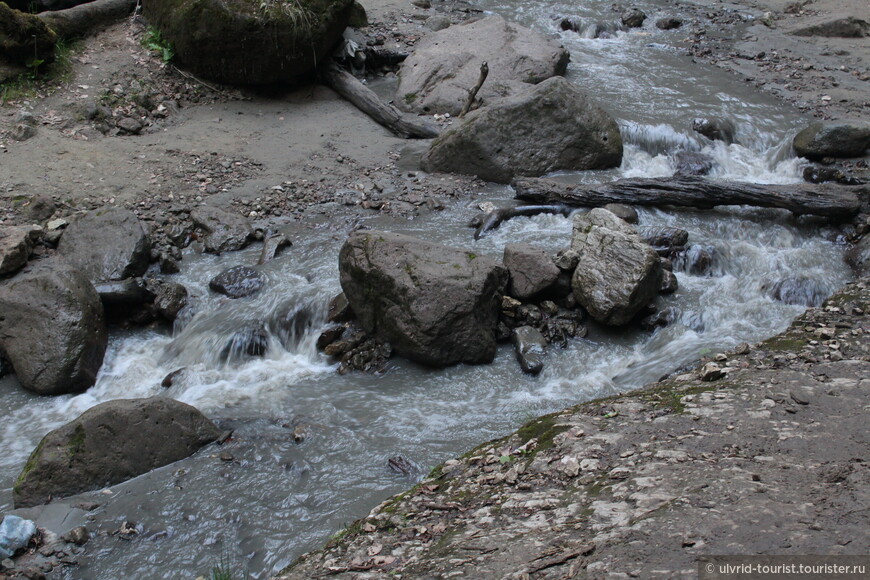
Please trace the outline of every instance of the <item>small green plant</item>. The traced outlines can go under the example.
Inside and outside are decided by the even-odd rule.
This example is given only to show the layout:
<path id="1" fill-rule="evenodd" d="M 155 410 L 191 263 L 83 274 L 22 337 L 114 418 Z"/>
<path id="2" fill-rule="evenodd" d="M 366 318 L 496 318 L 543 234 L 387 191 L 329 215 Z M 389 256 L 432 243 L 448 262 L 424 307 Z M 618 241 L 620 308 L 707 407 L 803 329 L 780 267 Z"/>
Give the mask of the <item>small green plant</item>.
<path id="1" fill-rule="evenodd" d="M 164 63 L 168 63 L 175 57 L 174 49 L 170 41 L 164 38 L 159 30 L 152 26 L 148 26 L 145 35 L 142 40 L 142 46 L 146 49 L 158 55 Z"/>
<path id="2" fill-rule="evenodd" d="M 211 571 L 210 580 L 233 580 L 234 576 L 230 561 L 229 555 L 224 551 L 221 555 L 219 563 L 213 566 Z"/>

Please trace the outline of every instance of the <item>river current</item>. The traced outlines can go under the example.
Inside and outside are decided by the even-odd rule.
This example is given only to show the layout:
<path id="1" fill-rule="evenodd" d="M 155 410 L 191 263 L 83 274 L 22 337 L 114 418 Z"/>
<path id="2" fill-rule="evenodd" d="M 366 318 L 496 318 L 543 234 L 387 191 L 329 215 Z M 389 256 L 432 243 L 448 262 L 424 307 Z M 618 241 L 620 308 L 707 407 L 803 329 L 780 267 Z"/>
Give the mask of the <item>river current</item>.
<path id="1" fill-rule="evenodd" d="M 10 376 L 0 380 L 0 511 L 11 509 L 11 485 L 41 436 L 96 404 L 112 399 L 166 395 L 193 405 L 234 433 L 232 442 L 88 497 L 100 503 L 91 531 L 114 531 L 127 519 L 140 525 L 140 533 L 128 542 L 113 536 L 96 536 L 79 559 L 82 565 L 65 573 L 70 578 L 182 578 L 205 574 L 224 556 L 249 577 L 263 579 L 322 542 L 386 498 L 411 486 L 435 465 L 489 439 L 505 435 L 532 418 L 585 400 L 638 388 L 706 354 L 765 338 L 783 330 L 804 307 L 772 300 L 764 288 L 791 276 L 814 280 L 823 293 L 832 292 L 851 278 L 833 231 L 810 220 L 795 220 L 786 211 L 731 208 L 708 211 L 639 210 L 642 225 L 672 225 L 690 231 L 690 243 L 713 247 L 718 259 L 713 275 L 697 276 L 678 271 L 679 292 L 659 299 L 659 307 L 676 306 L 683 312 L 677 323 L 656 332 L 609 330 L 591 325 L 589 336 L 548 350 L 543 373 L 535 378 L 521 374 L 510 347 L 501 347 L 494 364 L 430 370 L 396 359 L 382 376 L 336 373 L 336 365 L 313 347 L 329 300 L 338 292 L 337 253 L 344 236 L 326 230 L 309 232 L 266 266 L 267 288 L 252 298 L 228 302 L 208 291 L 208 279 L 231 265 L 256 263 L 259 247 L 219 257 L 188 253 L 175 280 L 186 285 L 199 304 L 197 317 L 173 334 L 144 331 L 114 334 L 96 385 L 81 395 L 41 398 L 25 393 Z M 559 34 L 572 55 L 568 75 L 619 120 L 626 145 L 624 162 L 618 170 L 557 175 L 558 180 L 592 182 L 628 177 L 673 175 L 673 153 L 682 150 L 707 152 L 716 163 L 711 177 L 759 183 L 797 183 L 804 162 L 794 157 L 789 142 L 806 120 L 716 69 L 696 64 L 670 47 L 685 31 L 659 31 L 652 22 L 675 11 L 670 3 L 647 1 L 634 3 L 649 15 L 645 27 L 601 40 L 559 30 L 557 17 L 570 16 L 590 24 L 616 21 L 610 0 L 583 3 L 488 1 L 476 5 L 540 31 Z M 478 242 L 466 224 L 483 200 L 502 206 L 514 204 L 510 187 L 492 186 L 476 197 L 410 222 L 373 217 L 365 225 L 474 249 L 476 253 L 499 257 L 506 243 L 524 241 L 554 252 L 570 241 L 571 219 L 550 215 L 514 219 Z M 220 353 L 234 332 L 302 304 L 316 313 L 314 326 L 286 348 L 273 336 L 266 356 L 226 362 Z M 729 118 L 737 129 L 737 144 L 711 143 L 690 130 L 693 117 Z M 401 455 L 418 468 L 410 477 L 388 470 L 388 458 Z M 185 369 L 169 390 L 159 386 L 164 376 L 180 367 Z M 304 442 L 298 445 L 291 434 L 298 425 L 308 432 Z"/>

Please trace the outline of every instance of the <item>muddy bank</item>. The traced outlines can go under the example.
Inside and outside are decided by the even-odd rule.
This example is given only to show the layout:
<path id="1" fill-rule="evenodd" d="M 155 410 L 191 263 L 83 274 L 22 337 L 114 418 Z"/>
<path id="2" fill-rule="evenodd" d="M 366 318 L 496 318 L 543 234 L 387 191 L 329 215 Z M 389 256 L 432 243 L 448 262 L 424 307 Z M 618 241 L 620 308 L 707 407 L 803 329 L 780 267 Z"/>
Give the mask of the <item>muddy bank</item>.
<path id="1" fill-rule="evenodd" d="M 863 554 L 867 551 L 865 511 L 870 507 L 870 476 L 865 459 L 868 444 L 864 410 L 870 399 L 870 285 L 866 279 L 847 286 L 820 307 L 799 316 L 785 333 L 753 346 L 742 345 L 729 352 L 716 354 L 704 365 L 627 395 L 590 402 L 532 421 L 510 436 L 482 445 L 438 467 L 416 487 L 389 500 L 340 533 L 322 550 L 305 556 L 278 577 L 287 579 L 331 576 L 349 578 L 409 577 L 558 578 L 586 574 L 590 577 L 670 577 L 696 574 L 698 557 L 715 554 Z"/>

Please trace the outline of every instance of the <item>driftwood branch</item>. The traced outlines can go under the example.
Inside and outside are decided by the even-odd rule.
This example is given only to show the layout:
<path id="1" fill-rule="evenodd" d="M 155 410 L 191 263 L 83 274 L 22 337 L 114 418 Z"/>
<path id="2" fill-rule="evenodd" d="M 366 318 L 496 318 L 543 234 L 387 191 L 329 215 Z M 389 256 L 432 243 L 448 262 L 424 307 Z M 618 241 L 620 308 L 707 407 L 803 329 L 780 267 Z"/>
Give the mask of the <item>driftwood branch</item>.
<path id="1" fill-rule="evenodd" d="M 405 138 L 433 138 L 438 136 L 439 130 L 437 126 L 428 120 L 405 114 L 399 111 L 391 105 L 383 102 L 376 94 L 349 73 L 341 69 L 336 64 L 328 64 L 321 72 L 321 77 L 324 83 L 378 123 L 385 127 L 398 136 Z"/>
<path id="2" fill-rule="evenodd" d="M 100 31 L 110 25 L 125 18 L 132 13 L 137 4 L 137 0 L 95 0 L 93 1 L 63 10 L 39 13 L 39 18 L 61 38 L 70 39 L 82 38 Z"/>
<path id="3" fill-rule="evenodd" d="M 488 68 L 488 64 L 485 60 L 480 67 L 480 74 L 477 83 L 469 92 L 468 98 L 459 115 L 459 118 L 464 117 L 470 110 L 480 89 L 484 83 L 488 75 L 489 70 Z"/>
<path id="4" fill-rule="evenodd" d="M 538 203 L 559 203 L 573 206 L 598 207 L 611 203 L 619 203 L 648 206 L 661 206 L 665 205 L 702 208 L 710 208 L 722 205 L 743 205 L 787 209 L 798 215 L 808 214 L 836 218 L 847 218 L 858 213 L 860 204 L 854 189 L 842 186 L 801 184 L 789 185 L 760 185 L 732 182 L 719 182 L 690 177 L 639 179 L 623 179 L 608 183 L 598 184 L 566 185 L 551 180 L 536 178 L 522 178 L 514 180 L 513 185 L 518 199 Z"/>
<path id="5" fill-rule="evenodd" d="M 478 240 L 492 230 L 497 229 L 502 223 L 515 217 L 524 216 L 528 217 L 545 213 L 552 214 L 559 214 L 568 216 L 574 209 L 565 205 L 561 204 L 559 205 L 530 205 L 511 208 L 505 208 L 493 210 L 485 214 L 480 224 L 477 228 L 474 235 L 474 239 Z"/>

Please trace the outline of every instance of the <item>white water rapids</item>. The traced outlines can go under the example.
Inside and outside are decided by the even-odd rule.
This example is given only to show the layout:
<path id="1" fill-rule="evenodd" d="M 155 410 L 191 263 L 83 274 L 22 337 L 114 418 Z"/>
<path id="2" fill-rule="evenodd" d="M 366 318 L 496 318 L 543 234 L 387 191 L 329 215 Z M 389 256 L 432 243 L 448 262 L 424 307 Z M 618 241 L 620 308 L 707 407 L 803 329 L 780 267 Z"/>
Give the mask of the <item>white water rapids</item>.
<path id="1" fill-rule="evenodd" d="M 492 366 L 459 366 L 437 371 L 395 360 L 385 375 L 336 374 L 336 365 L 314 349 L 326 302 L 338 292 L 337 253 L 344 236 L 313 229 L 265 267 L 266 288 L 253 298 L 229 301 L 208 291 L 208 280 L 230 265 L 255 263 L 259 247 L 219 257 L 187 254 L 176 280 L 186 285 L 199 304 L 195 318 L 175 336 L 149 331 L 115 334 L 96 385 L 82 395 L 41 398 L 25 393 L 10 376 L 0 381 L 0 511 L 11 509 L 11 483 L 43 434 L 98 403 L 114 399 L 165 395 L 193 405 L 236 434 L 226 448 L 234 460 L 220 461 L 214 448 L 111 489 L 112 494 L 89 494 L 102 504 L 89 528 L 112 531 L 128 518 L 142 525 L 142 533 L 129 543 L 112 536 L 94 538 L 81 558 L 82 566 L 64 573 L 71 578 L 176 578 L 206 574 L 224 552 L 252 578 L 265 578 L 413 481 L 387 470 L 386 459 L 400 454 L 419 467 L 418 479 L 433 466 L 491 438 L 507 434 L 527 420 L 585 400 L 637 388 L 708 353 L 767 337 L 784 329 L 803 308 L 772 300 L 763 288 L 788 277 L 811 278 L 828 294 L 851 278 L 833 231 L 808 220 L 796 221 L 783 211 L 724 208 L 713 211 L 640 210 L 642 225 L 671 225 L 690 231 L 690 243 L 713 247 L 718 257 L 716 276 L 696 276 L 678 272 L 679 292 L 659 299 L 659 307 L 676 306 L 682 313 L 677 323 L 653 333 L 591 327 L 589 336 L 548 350 L 543 373 L 535 379 L 521 374 L 509 347 L 502 347 Z M 675 33 L 656 31 L 651 23 L 667 6 L 649 2 L 638 4 L 651 16 L 645 28 L 608 39 L 586 39 L 569 31 L 560 34 L 573 55 L 568 77 L 582 85 L 621 121 L 626 156 L 619 170 L 556 175 L 559 180 L 592 182 L 624 177 L 673 175 L 673 153 L 684 150 L 708 153 L 716 163 L 711 177 L 765 183 L 797 183 L 803 162 L 793 156 L 789 144 L 802 119 L 714 70 L 693 64 L 665 47 Z M 466 225 L 479 201 L 513 204 L 510 188 L 493 187 L 471 200 L 408 223 L 372 217 L 366 225 L 401 232 L 499 257 L 506 243 L 522 241 L 555 252 L 570 240 L 571 219 L 550 215 L 514 219 L 476 243 Z M 220 355 L 234 331 L 271 319 L 296 305 L 310 305 L 318 315 L 312 328 L 286 348 L 273 336 L 266 356 L 227 362 Z M 572 4 L 517 2 L 484 6 L 540 30 L 556 31 L 553 14 L 603 20 L 613 17 L 609 2 L 591 2 L 579 10 Z M 739 144 L 712 143 L 690 131 L 692 117 L 722 115 L 735 122 Z M 290 434 L 294 425 L 307 425 L 308 439 L 298 446 Z M 159 386 L 164 376 L 180 368 L 185 369 L 169 390 Z"/>

